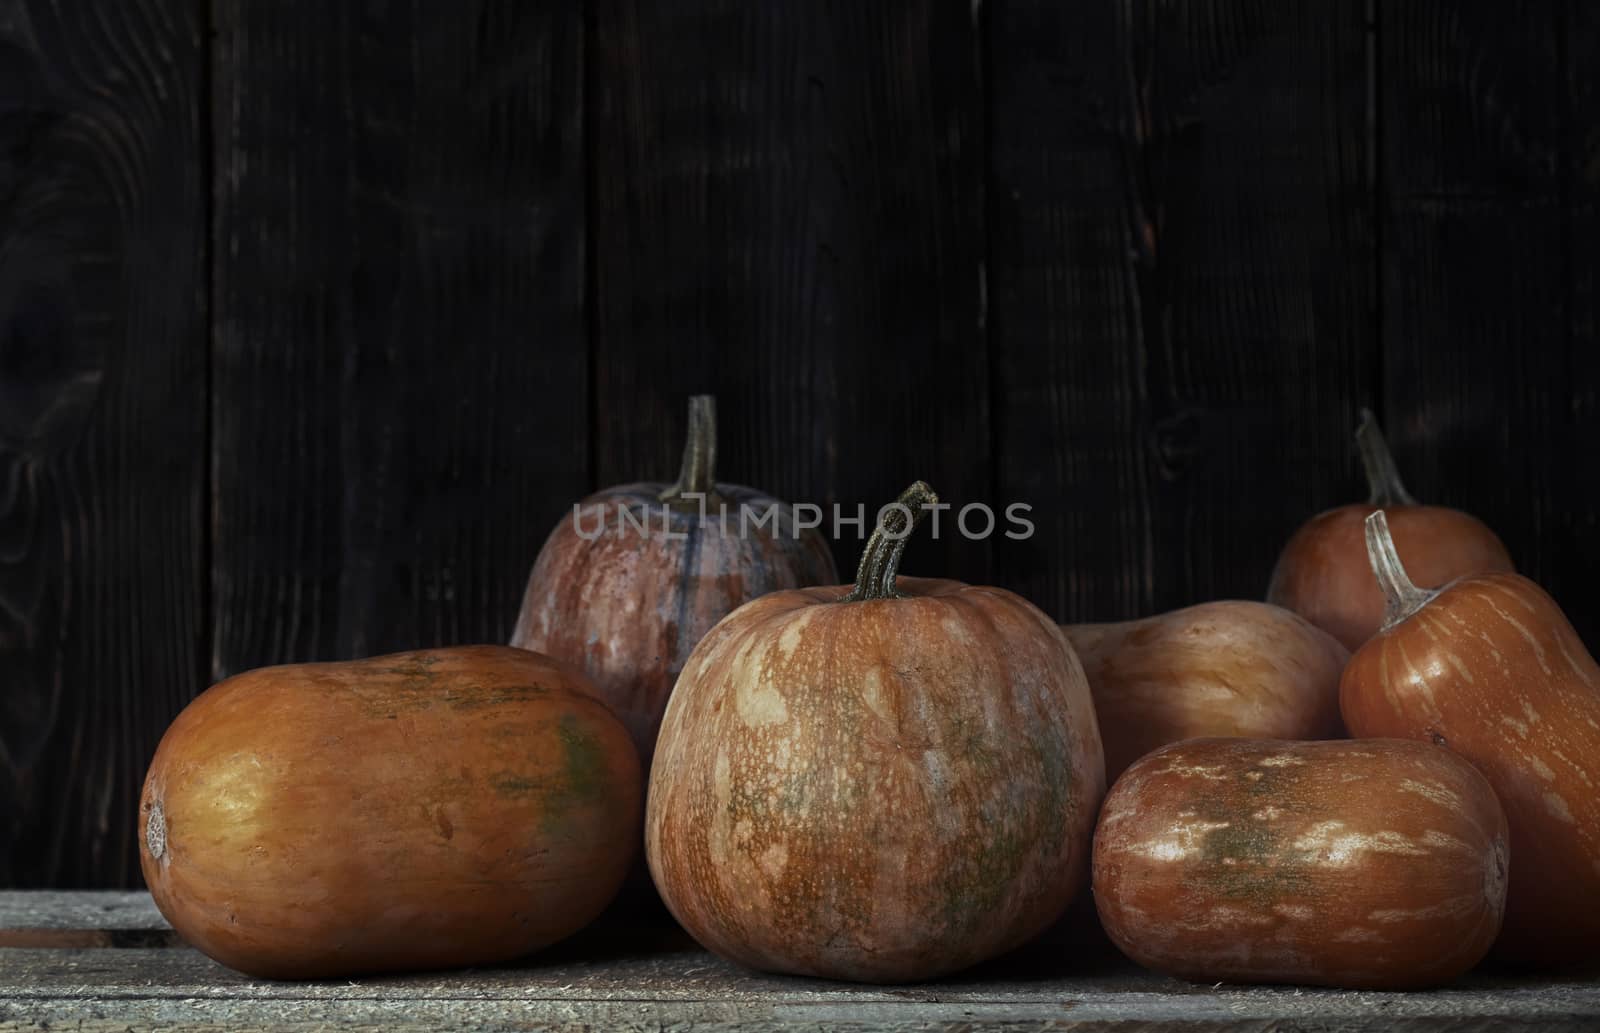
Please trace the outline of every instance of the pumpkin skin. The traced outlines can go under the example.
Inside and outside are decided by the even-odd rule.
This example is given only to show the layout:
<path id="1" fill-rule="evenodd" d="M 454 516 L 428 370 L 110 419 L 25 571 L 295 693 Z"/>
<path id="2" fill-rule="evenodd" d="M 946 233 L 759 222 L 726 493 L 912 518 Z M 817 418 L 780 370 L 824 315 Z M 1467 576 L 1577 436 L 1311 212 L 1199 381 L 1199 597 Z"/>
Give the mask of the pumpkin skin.
<path id="1" fill-rule="evenodd" d="M 706 948 L 755 969 L 847 980 L 899 983 L 934 978 L 1004 952 L 1038 934 L 1060 915 L 1084 881 L 1093 816 L 1104 788 L 1101 746 L 1083 670 L 1057 626 L 1024 599 L 1006 591 L 941 580 L 891 577 L 887 596 L 847 600 L 851 585 L 778 592 L 748 603 L 718 624 L 691 655 L 669 704 L 649 785 L 645 852 L 659 893 L 679 922 Z"/>
<path id="2" fill-rule="evenodd" d="M 1357 650 L 1381 628 L 1385 600 L 1367 566 L 1363 526 L 1366 518 L 1380 507 L 1369 505 L 1345 505 L 1318 515 L 1301 527 L 1286 544 L 1274 569 L 1266 601 L 1296 612 L 1338 639 L 1349 651 Z M 1452 509 L 1429 506 L 1385 506 L 1400 553 L 1421 584 L 1440 585 L 1470 573 L 1514 570 L 1511 558 L 1501 542 L 1488 527 L 1471 515 Z"/>
<path id="3" fill-rule="evenodd" d="M 1200 604 L 1136 621 L 1062 626 L 1087 672 L 1105 751 L 1107 778 L 1113 781 L 1134 761 L 1164 744 L 1201 736 L 1289 739 L 1328 739 L 1342 735 L 1338 703 L 1339 680 L 1350 653 L 1331 636 L 1292 612 L 1268 604 L 1250 601 L 1223 601 Z"/>
<path id="4" fill-rule="evenodd" d="M 546 657 L 498 645 L 405 652 L 361 661 L 266 667 L 225 680 L 199 696 L 175 719 L 157 749 L 144 786 L 138 819 L 142 872 L 159 909 L 183 938 L 219 962 L 252 975 L 271 978 L 330 978 L 364 973 L 477 965 L 515 958 L 567 936 L 597 916 L 619 889 L 634 856 L 643 779 L 631 740 L 578 673 Z"/>
<path id="5" fill-rule="evenodd" d="M 748 600 L 773 591 L 837 582 L 839 576 L 826 541 L 812 528 L 797 533 L 793 508 L 756 490 L 732 484 L 701 484 L 698 489 L 712 495 L 702 519 L 699 503 L 666 506 L 661 499 L 672 487 L 653 482 L 604 489 L 583 500 L 549 535 L 532 569 L 511 644 L 563 659 L 581 668 L 599 687 L 602 697 L 628 728 L 648 770 L 666 701 L 689 653 L 716 622 Z M 691 431 L 690 452 L 696 447 L 695 435 L 715 435 L 703 422 Z M 756 526 L 772 510 L 777 519 Z M 741 529 L 741 511 L 752 514 Z M 691 475 L 687 454 L 683 482 Z M 726 504 L 727 520 L 721 518 L 719 504 Z M 593 535 L 603 521 L 605 533 Z"/>
<path id="6" fill-rule="evenodd" d="M 1415 577 L 1424 585 L 1440 585 L 1466 574 L 1514 570 L 1513 561 L 1496 535 L 1478 519 L 1459 510 L 1418 504 L 1405 489 L 1387 445 L 1371 413 L 1365 410 L 1357 435 L 1371 491 L 1368 503 L 1344 505 L 1318 514 L 1297 530 L 1286 543 L 1272 572 L 1266 598 L 1268 602 L 1296 612 L 1338 639 L 1348 650 L 1355 651 L 1379 630 L 1384 616 L 1385 599 L 1369 572 L 1363 525 L 1370 514 L 1380 509 L 1387 511 L 1398 550 Z"/>
<path id="7" fill-rule="evenodd" d="M 695 512 L 664 508 L 659 499 L 663 484 L 639 484 L 608 489 L 585 498 L 572 519 L 563 520 L 551 534 L 533 567 L 511 644 L 558 657 L 580 666 L 630 732 L 648 768 L 668 696 L 691 650 L 716 622 L 748 600 L 769 592 L 837 581 L 837 572 L 826 542 L 811 529 L 795 535 L 792 515 L 784 504 L 749 488 L 719 483 L 716 491 L 729 505 L 726 531 L 713 510 L 705 521 Z M 778 523 L 740 538 L 738 513 L 741 505 L 763 515 L 770 506 L 780 506 Z M 638 536 L 629 523 L 624 534 L 614 533 L 619 505 L 650 526 L 649 536 Z M 589 541 L 580 537 L 577 529 L 592 530 L 604 513 L 609 531 Z M 670 539 L 660 532 L 665 512 L 670 534 L 684 537 Z"/>
<path id="8" fill-rule="evenodd" d="M 1419 988 L 1444 983 L 1471 968 L 1488 950 L 1502 922 L 1509 854 L 1506 818 L 1489 784 L 1473 767 L 1443 748 L 1400 740 L 1296 742 L 1217 738 L 1188 740 L 1162 748 L 1131 766 L 1106 797 L 1096 833 L 1093 874 L 1094 897 L 1105 929 L 1120 949 L 1144 966 L 1199 982 L 1302 983 L 1351 988 Z"/>
<path id="9" fill-rule="evenodd" d="M 1434 592 L 1420 592 L 1407 612 L 1357 652 L 1343 676 L 1340 706 L 1353 734 L 1396 736 L 1436 742 L 1472 762 L 1493 785 L 1508 815 L 1514 861 L 1504 931 L 1495 952 L 1509 961 L 1550 966 L 1600 957 L 1600 771 L 1600 671 L 1557 604 L 1535 582 L 1513 573 L 1463 577 Z"/>

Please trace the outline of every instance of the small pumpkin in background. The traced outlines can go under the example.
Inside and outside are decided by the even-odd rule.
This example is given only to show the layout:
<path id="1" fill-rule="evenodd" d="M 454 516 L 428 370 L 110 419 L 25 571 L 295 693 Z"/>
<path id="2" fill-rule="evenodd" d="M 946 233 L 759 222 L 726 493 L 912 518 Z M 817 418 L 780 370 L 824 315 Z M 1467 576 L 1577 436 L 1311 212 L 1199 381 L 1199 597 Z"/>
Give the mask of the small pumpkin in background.
<path id="1" fill-rule="evenodd" d="M 1087 673 L 1105 749 L 1107 781 L 1114 781 L 1133 761 L 1165 744 L 1189 738 L 1215 736 L 1303 740 L 1341 737 L 1339 679 L 1350 654 L 1335 638 L 1288 610 L 1261 602 L 1232 600 L 1205 603 L 1134 621 L 1063 626 Z"/>
<path id="2" fill-rule="evenodd" d="M 676 483 L 635 483 L 605 489 L 585 498 L 550 534 L 532 567 L 511 644 L 569 661 L 586 673 L 631 734 L 648 769 L 666 700 L 688 655 L 713 625 L 744 602 L 773 591 L 837 582 L 837 569 L 826 541 L 814 529 L 796 530 L 795 508 L 755 489 L 715 481 L 716 413 L 713 396 L 697 395 L 689 401 L 689 430 Z"/>
<path id="3" fill-rule="evenodd" d="M 256 669 L 225 680 L 198 696 L 177 716 L 160 742 L 142 790 L 138 836 L 143 874 L 157 906 L 183 939 L 226 966 L 267 978 L 334 978 L 369 973 L 469 966 L 510 960 L 566 937 L 592 921 L 619 891 L 636 851 L 643 784 L 632 741 L 580 673 L 547 657 L 503 646 L 473 646 L 409 652 L 350 662 L 297 664 Z"/>
<path id="4" fill-rule="evenodd" d="M 1003 589 L 896 575 L 907 535 L 937 497 L 919 481 L 885 510 L 864 552 L 855 584 L 776 592 L 750 602 L 721 621 L 695 648 L 671 697 L 652 772 L 646 818 L 646 853 L 659 893 L 680 923 L 706 947 L 739 963 L 765 970 L 859 981 L 900 982 L 928 979 L 975 964 L 1025 942 L 1054 922 L 1084 883 L 1093 819 L 1105 785 L 1101 745 L 1083 669 L 1058 627 L 1028 601 Z"/>
<path id="5" fill-rule="evenodd" d="M 1366 504 L 1349 504 L 1318 514 L 1297 530 L 1284 547 L 1271 576 L 1266 601 L 1296 612 L 1335 637 L 1352 652 L 1377 633 L 1384 617 L 1385 599 L 1369 571 L 1363 522 L 1378 508 L 1388 513 L 1395 542 L 1412 573 L 1423 585 L 1439 585 L 1466 574 L 1515 570 L 1511 558 L 1497 536 L 1477 518 L 1459 510 L 1419 504 L 1405 488 L 1374 414 L 1365 409 L 1356 435 L 1371 492 Z"/>
<path id="6" fill-rule="evenodd" d="M 1505 925 L 1496 953 L 1510 961 L 1554 965 L 1600 959 L 1600 669 L 1555 601 L 1532 580 L 1513 573 L 1472 574 L 1431 590 L 1413 584 L 1395 546 L 1382 510 L 1366 520 L 1371 569 L 1389 607 L 1380 632 L 1356 653 L 1342 677 L 1341 704 L 1344 718 L 1353 735 L 1402 737 L 1435 743 L 1471 761 L 1491 782 L 1509 818 L 1513 861 Z"/>

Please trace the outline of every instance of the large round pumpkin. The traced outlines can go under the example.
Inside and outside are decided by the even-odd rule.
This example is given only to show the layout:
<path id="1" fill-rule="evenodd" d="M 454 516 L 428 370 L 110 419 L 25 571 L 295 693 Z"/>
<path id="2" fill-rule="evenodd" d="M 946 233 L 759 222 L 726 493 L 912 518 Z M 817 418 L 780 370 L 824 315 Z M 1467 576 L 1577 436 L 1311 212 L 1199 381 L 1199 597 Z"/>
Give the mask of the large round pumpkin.
<path id="1" fill-rule="evenodd" d="M 853 980 L 896 982 L 931 978 L 979 962 L 1028 940 L 1059 917 L 1085 879 L 1092 823 L 1105 786 L 1102 749 L 1085 674 L 1058 626 L 1025 599 L 997 588 L 895 576 L 905 537 L 934 496 L 919 482 L 889 508 L 868 545 L 855 585 L 777 592 L 747 604 L 719 623 L 689 658 L 669 704 L 651 778 L 646 821 L 647 860 L 662 897 L 679 921 L 708 949 L 758 969 Z"/>
<path id="2" fill-rule="evenodd" d="M 288 665 L 246 672 L 210 688 L 179 713 L 160 743 L 142 791 L 139 833 L 143 874 L 159 909 L 183 938 L 218 961 L 255 976 L 325 978 L 371 972 L 464 966 L 508 960 L 560 939 L 593 920 L 618 891 L 636 850 L 643 781 L 631 740 L 577 672 L 548 658 L 502 645 L 416 651 L 350 662 Z"/>
<path id="3" fill-rule="evenodd" d="M 602 696 L 629 729 L 648 768 L 666 700 L 689 653 L 718 620 L 748 600 L 772 591 L 836 582 L 839 577 L 827 544 L 814 529 L 797 530 L 794 508 L 752 488 L 714 482 L 715 408 L 710 395 L 691 398 L 689 434 L 679 479 L 675 484 L 639 483 L 605 489 L 582 500 L 549 536 L 532 569 L 511 644 L 574 662 L 599 686 Z"/>

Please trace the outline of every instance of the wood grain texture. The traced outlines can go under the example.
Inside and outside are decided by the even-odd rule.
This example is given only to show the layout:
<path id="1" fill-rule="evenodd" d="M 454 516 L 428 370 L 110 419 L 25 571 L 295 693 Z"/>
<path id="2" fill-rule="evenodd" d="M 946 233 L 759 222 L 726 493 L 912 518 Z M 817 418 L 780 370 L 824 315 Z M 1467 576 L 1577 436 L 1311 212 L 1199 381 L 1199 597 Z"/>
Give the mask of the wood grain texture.
<path id="1" fill-rule="evenodd" d="M 205 393 L 205 170 L 202 132 L 203 32 L 195 5 L 149 0 L 31 2 L 0 2 L 0 360 L 0 810 L 0 885 L 119 885 L 136 876 L 132 815 L 144 767 L 166 722 L 198 689 L 201 650 Z"/>
<path id="2" fill-rule="evenodd" d="M 1592 654 L 1600 653 L 1600 587 L 1592 573 L 1600 570 L 1600 477 L 1575 472 L 1593 468 L 1595 454 L 1600 448 L 1600 85 L 1590 56 L 1600 50 L 1600 6 L 1580 0 L 1567 0 L 1564 23 L 1565 165 L 1563 170 L 1567 213 L 1563 223 L 1568 266 L 1568 326 L 1565 434 L 1550 485 L 1558 494 L 1552 514 L 1559 523 L 1549 551 L 1559 557 L 1544 587 L 1553 592 Z"/>
<path id="3" fill-rule="evenodd" d="M 1360 5 L 1259 2 L 1112 5 L 1000 0 L 991 6 L 991 265 L 997 305 L 990 333 L 996 364 L 1000 494 L 1036 505 L 1039 536 L 1000 552 L 1001 579 L 1066 621 L 1124 619 L 1211 598 L 1261 596 L 1277 548 L 1302 519 L 1354 492 L 1351 429 L 1371 371 L 1373 278 L 1365 26 Z"/>
<path id="4" fill-rule="evenodd" d="M 627 0 L 597 0 L 591 63 L 596 474 L 600 484 L 670 477 L 682 442 L 685 395 L 699 390 L 717 394 L 722 431 L 718 478 L 757 487 L 789 501 L 869 507 L 862 541 L 851 528 L 837 546 L 840 571 L 852 571 L 875 512 L 914 479 L 923 478 L 956 506 L 988 498 L 988 390 L 982 321 L 981 112 L 978 35 L 969 5 L 925 0 L 892 4 Z M 981 579 L 988 575 L 988 547 L 953 534 L 946 516 L 937 542 L 920 539 L 907 556 L 907 573 Z"/>
<path id="5" fill-rule="evenodd" d="M 212 677 L 267 663 L 366 655 L 415 646 L 505 640 L 525 578 L 546 531 L 586 487 L 587 383 L 583 318 L 584 226 L 581 10 L 577 3 L 526 5 L 504 0 L 457 5 L 255 4 L 226 0 L 218 5 L 214 55 L 217 165 L 214 373 Z"/>
<path id="6" fill-rule="evenodd" d="M 1518 568 L 1552 592 L 1592 648 L 1600 631 L 1600 596 L 1591 585 L 1598 554 L 1591 533 L 1600 485 L 1584 474 L 1600 441 L 1594 425 L 1595 343 L 1574 286 L 1593 283 L 1593 250 L 1572 210 L 1589 170 L 1580 171 L 1577 150 L 1594 125 L 1575 132 L 1570 119 L 1592 70 L 1587 56 L 1597 37 L 1568 34 L 1569 7 L 1558 0 L 1514 4 L 1390 3 L 1381 9 L 1379 65 L 1384 84 L 1382 145 L 1385 391 L 1390 438 L 1413 495 L 1473 512 L 1501 536 Z"/>
<path id="7" fill-rule="evenodd" d="M 1422 993 L 1353 993 L 1313 988 L 1194 985 L 1145 972 L 1107 952 L 1085 957 L 1045 943 L 946 980 L 903 987 L 862 986 L 754 973 L 707 954 L 674 929 L 601 925 L 512 966 L 395 978 L 301 983 L 259 982 L 222 968 L 191 949 L 0 950 L 0 1031 L 55 1025 L 86 1031 L 170 1028 L 210 1030 L 347 1028 L 415 1030 L 570 1028 L 645 1030 L 770 1030 L 804 1028 L 867 1030 L 1047 1029 L 1149 1033 L 1168 1031 L 1312 1029 L 1334 1033 L 1401 1029 L 1445 1033 L 1517 1030 L 1590 1030 L 1600 1018 L 1600 985 L 1594 972 L 1537 977 L 1478 971 L 1441 990 Z M 14 894 L 0 894 L 0 930 L 37 919 L 39 902 L 16 903 Z M 61 906 L 80 914 L 92 914 L 98 895 L 69 895 Z"/>
<path id="8" fill-rule="evenodd" d="M 721 476 L 800 502 L 879 505 L 922 476 L 950 502 L 1032 503 L 1033 539 L 969 542 L 950 529 L 912 546 L 905 571 L 1004 583 L 1066 621 L 1124 619 L 1216 597 L 1261 597 L 1276 550 L 1305 516 L 1362 495 L 1350 434 L 1359 403 L 1378 407 L 1416 494 L 1479 514 L 1600 650 L 1600 483 L 1589 473 L 1600 427 L 1600 90 L 1592 70 L 1600 13 L 1585 0 L 1383 0 L 1333 5 L 1294 0 L 731 3 L 725 0 L 313 4 L 310 0 L 0 0 L 0 885 L 115 885 L 135 878 L 127 816 L 161 727 L 204 682 L 254 665 L 477 640 L 504 641 L 538 545 L 571 504 L 595 486 L 674 473 L 689 392 L 715 390 L 722 408 Z M 848 575 L 861 543 L 848 525 L 835 552 Z"/>

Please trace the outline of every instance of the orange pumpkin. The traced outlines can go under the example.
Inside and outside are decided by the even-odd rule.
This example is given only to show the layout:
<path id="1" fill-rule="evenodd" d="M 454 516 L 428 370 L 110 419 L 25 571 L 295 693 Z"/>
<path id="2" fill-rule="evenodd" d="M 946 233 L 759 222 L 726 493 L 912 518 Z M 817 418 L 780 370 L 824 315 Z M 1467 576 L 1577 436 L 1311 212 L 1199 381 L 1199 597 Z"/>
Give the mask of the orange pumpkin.
<path id="1" fill-rule="evenodd" d="M 1382 511 L 1367 520 L 1372 568 L 1389 602 L 1382 631 L 1355 654 L 1342 679 L 1341 706 L 1346 724 L 1355 735 L 1404 737 L 1440 743 L 1474 763 L 1488 778 L 1504 805 L 1510 822 L 1513 863 L 1504 933 L 1496 953 L 1522 962 L 1552 964 L 1600 958 L 1600 670 L 1554 600 L 1531 580 L 1509 572 L 1467 576 L 1432 591 L 1415 586 L 1401 563 Z"/>
<path id="2" fill-rule="evenodd" d="M 646 822 L 646 855 L 661 896 L 684 927 L 711 950 L 757 969 L 889 983 L 926 979 L 976 963 L 1026 941 L 1058 918 L 1083 882 L 1094 814 L 1104 787 L 1102 750 L 1084 672 L 1058 627 L 1027 601 L 1002 589 L 895 576 L 906 537 L 935 496 L 919 482 L 888 508 L 869 542 L 854 584 L 774 593 L 746 604 L 714 627 L 687 661 L 667 710 L 651 779 Z"/>
<path id="3" fill-rule="evenodd" d="M 328 978 L 373 972 L 465 966 L 509 960 L 565 937 L 595 918 L 620 888 L 636 849 L 643 780 L 632 742 L 580 674 L 546 657 L 500 645 L 407 652 L 365 660 L 268 667 L 229 678 L 196 698 L 173 721 L 152 760 L 141 798 L 139 836 L 143 873 L 159 910 L 187 941 L 228 967 L 271 978 Z"/>
<path id="4" fill-rule="evenodd" d="M 1063 626 L 1088 675 L 1105 750 L 1108 780 L 1113 780 L 1138 758 L 1167 743 L 1204 735 L 1288 739 L 1328 739 L 1342 735 L 1338 706 L 1339 679 L 1350 654 L 1333 637 L 1291 612 L 1266 603 L 1234 600 L 1205 603 L 1136 621 Z"/>
<path id="5" fill-rule="evenodd" d="M 599 687 L 602 697 L 627 726 L 648 769 L 666 700 L 689 653 L 718 620 L 749 599 L 774 591 L 838 581 L 837 571 L 828 545 L 814 529 L 797 530 L 794 508 L 753 489 L 714 481 L 716 429 L 714 399 L 704 395 L 691 398 L 689 432 L 680 476 L 675 484 L 641 483 L 608 488 L 586 498 L 549 535 L 531 571 L 511 644 L 557 657 L 579 666 Z"/>
<path id="6" fill-rule="evenodd" d="M 1477 518 L 1455 509 L 1421 505 L 1406 491 L 1380 429 L 1371 413 L 1365 410 L 1357 435 L 1371 491 L 1366 505 L 1350 504 L 1321 513 L 1299 528 L 1285 546 L 1272 573 L 1266 601 L 1293 610 L 1336 637 L 1348 650 L 1356 650 L 1379 630 L 1384 614 L 1384 597 L 1371 577 L 1367 562 L 1363 521 L 1378 508 L 1388 511 L 1397 545 L 1417 578 L 1425 585 L 1437 585 L 1470 573 L 1514 570 L 1510 556 L 1496 535 Z"/>
<path id="7" fill-rule="evenodd" d="M 1132 765 L 1109 793 L 1100 817 L 1094 847 L 1094 897 L 1105 928 L 1120 949 L 1145 966 L 1198 981 L 1307 983 L 1354 988 L 1415 988 L 1445 983 L 1473 966 L 1487 952 L 1503 920 L 1508 862 L 1521 863 L 1507 841 L 1506 818 L 1490 786 L 1473 767 L 1444 749 L 1398 740 L 1295 742 L 1223 738 L 1186 740 L 1160 749 Z"/>

